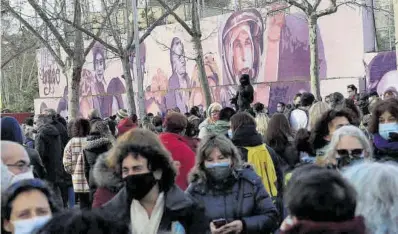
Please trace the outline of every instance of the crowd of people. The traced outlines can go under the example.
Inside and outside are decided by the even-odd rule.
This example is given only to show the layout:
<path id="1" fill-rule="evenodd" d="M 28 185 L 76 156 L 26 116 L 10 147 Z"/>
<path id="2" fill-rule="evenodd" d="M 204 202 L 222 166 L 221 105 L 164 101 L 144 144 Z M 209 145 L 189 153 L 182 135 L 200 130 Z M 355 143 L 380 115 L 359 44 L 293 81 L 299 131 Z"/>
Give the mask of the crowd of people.
<path id="1" fill-rule="evenodd" d="M 198 107 L 192 107 L 189 113 L 179 113 L 178 109 L 169 110 L 165 116 L 155 116 L 150 113 L 140 119 L 121 108 L 115 116 L 102 119 L 98 110 L 92 110 L 87 119 L 79 118 L 66 121 L 51 109 L 27 119 L 21 126 L 14 117 L 1 117 L 1 155 L 2 233 L 20 234 L 25 233 L 124 233 L 143 234 L 166 233 L 206 233 L 217 234 L 240 233 L 314 233 L 393 234 L 398 232 L 398 96 L 394 93 L 383 94 L 381 98 L 376 93 L 360 94 L 354 84 L 347 87 L 348 98 L 337 92 L 317 101 L 311 93 L 298 93 L 291 104 L 278 103 L 276 112 L 271 114 L 263 104 L 257 103 L 238 110 L 212 103 L 203 114 Z"/>

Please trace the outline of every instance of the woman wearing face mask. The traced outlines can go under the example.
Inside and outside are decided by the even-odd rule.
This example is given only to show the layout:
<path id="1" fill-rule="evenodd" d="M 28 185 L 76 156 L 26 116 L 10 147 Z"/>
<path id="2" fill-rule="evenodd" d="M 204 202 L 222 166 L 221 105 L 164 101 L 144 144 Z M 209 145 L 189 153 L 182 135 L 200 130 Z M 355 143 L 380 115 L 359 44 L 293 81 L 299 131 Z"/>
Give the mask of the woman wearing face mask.
<path id="1" fill-rule="evenodd" d="M 2 227 L 6 233 L 19 234 L 30 234 L 42 227 L 50 220 L 53 214 L 59 211 L 59 210 L 54 201 L 52 193 L 47 185 L 42 181 L 38 179 L 29 179 L 15 183 L 5 191 L 2 197 Z"/>
<path id="2" fill-rule="evenodd" d="M 352 125 L 347 125 L 349 126 L 344 126 L 335 131 L 332 138 L 325 158 L 321 161 L 319 163 L 326 166 L 340 169 L 349 165 L 361 162 L 364 160 L 370 160 L 373 155 L 370 143 L 368 139 L 363 132 L 359 128 Z"/>
<path id="3" fill-rule="evenodd" d="M 243 165 L 238 150 L 229 139 L 222 135 L 211 135 L 203 140 L 198 149 L 196 164 L 193 170 L 191 179 L 191 183 L 187 191 L 199 204 L 205 208 L 205 221 L 200 229 L 204 233 L 220 234 L 233 233 L 269 233 L 273 231 L 277 228 L 277 211 L 270 197 L 266 191 L 260 177 L 255 173 L 251 167 Z M 193 219 L 199 218 L 197 213 Z"/>
<path id="4" fill-rule="evenodd" d="M 382 101 L 378 103 L 373 111 L 371 119 L 369 126 L 369 131 L 373 136 L 374 153 L 376 160 L 381 160 L 385 161 L 389 160 L 398 161 L 398 100 L 394 99 L 390 99 Z"/>
<path id="5" fill-rule="evenodd" d="M 200 214 L 193 201 L 179 188 L 175 184 L 176 171 L 169 153 L 161 143 L 156 134 L 147 130 L 139 129 L 133 129 L 126 133 L 118 139 L 116 144 L 110 153 L 110 162 L 115 168 L 117 173 L 123 178 L 125 185 L 113 199 L 101 208 L 103 213 L 110 219 L 123 222 L 128 223 L 133 234 L 153 234 L 170 232 L 177 223 L 182 224 L 187 233 L 201 233 L 203 232 L 194 225 L 200 222 L 201 218 L 193 220 L 193 213 Z"/>

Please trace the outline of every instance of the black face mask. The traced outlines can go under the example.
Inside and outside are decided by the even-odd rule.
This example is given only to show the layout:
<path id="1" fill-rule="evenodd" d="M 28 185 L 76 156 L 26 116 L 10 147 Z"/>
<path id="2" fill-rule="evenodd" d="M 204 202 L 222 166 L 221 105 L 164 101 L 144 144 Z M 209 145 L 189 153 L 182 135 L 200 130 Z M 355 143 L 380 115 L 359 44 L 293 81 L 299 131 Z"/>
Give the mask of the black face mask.
<path id="1" fill-rule="evenodd" d="M 149 192 L 157 182 L 152 172 L 147 173 L 134 175 L 130 175 L 124 178 L 125 184 L 129 199 L 133 199 L 140 200 L 148 194 Z"/>

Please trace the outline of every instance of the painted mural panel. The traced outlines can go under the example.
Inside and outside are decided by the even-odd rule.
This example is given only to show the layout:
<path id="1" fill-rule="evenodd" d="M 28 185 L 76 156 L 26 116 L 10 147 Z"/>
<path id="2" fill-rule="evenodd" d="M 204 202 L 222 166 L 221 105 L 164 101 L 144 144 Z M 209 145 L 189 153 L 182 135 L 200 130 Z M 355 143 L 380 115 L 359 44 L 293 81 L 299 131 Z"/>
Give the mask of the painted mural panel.
<path id="1" fill-rule="evenodd" d="M 381 96 L 385 91 L 390 90 L 398 93 L 398 73 L 396 65 L 396 54 L 394 50 L 390 52 L 385 52 L 369 54 L 371 58 L 367 65 L 368 81 L 368 89 L 370 90 L 377 91 Z"/>
<path id="2" fill-rule="evenodd" d="M 298 13 L 287 15 L 281 12 L 266 17 L 265 12 L 252 9 L 203 19 L 201 23 L 206 77 L 211 89 L 212 98 L 224 106 L 230 106 L 230 99 L 235 95 L 239 76 L 243 74 L 250 74 L 255 91 L 255 102 L 261 102 L 273 109 L 278 101 L 290 102 L 292 98 L 298 91 L 309 90 L 309 69 L 310 61 L 307 23 L 304 17 Z M 177 108 L 186 113 L 194 105 L 205 108 L 205 101 L 200 82 L 197 67 L 194 60 L 195 54 L 191 38 L 179 24 L 158 26 L 140 47 L 140 55 L 141 69 L 144 75 L 145 104 L 147 112 L 165 114 L 168 109 Z M 100 44 L 96 44 L 88 56 L 82 74 L 82 81 L 80 85 L 80 114 L 85 117 L 91 107 L 99 109 L 103 117 L 114 114 L 118 109 L 127 107 L 122 65 L 119 59 L 111 58 Z M 45 59 L 49 60 L 47 54 L 43 59 L 42 51 L 38 51 L 38 62 L 41 74 L 48 70 L 51 78 L 44 75 L 39 76 L 41 102 L 35 102 L 36 112 L 40 111 L 40 103 L 53 103 L 55 97 L 59 103 L 57 110 L 67 112 L 67 82 L 53 63 L 49 66 Z M 331 65 L 328 61 L 331 55 L 331 50 L 343 57 L 350 52 L 335 46 L 340 45 L 338 40 L 344 33 L 334 36 L 329 34 L 326 41 L 323 32 L 327 30 L 318 25 L 319 31 L 318 40 L 321 78 L 327 78 Z M 135 67 L 136 61 L 134 51 L 131 51 L 131 60 L 133 79 L 133 89 L 137 91 L 137 76 Z M 362 60 L 363 52 L 350 56 L 352 63 L 358 63 L 357 58 Z M 359 40 L 362 34 L 344 40 L 351 44 Z M 350 72 L 350 63 L 347 63 L 344 72 Z M 356 23 L 361 16 L 353 15 Z M 345 31 L 344 25 L 340 25 L 341 31 Z M 330 22 L 335 19 L 329 17 Z"/>

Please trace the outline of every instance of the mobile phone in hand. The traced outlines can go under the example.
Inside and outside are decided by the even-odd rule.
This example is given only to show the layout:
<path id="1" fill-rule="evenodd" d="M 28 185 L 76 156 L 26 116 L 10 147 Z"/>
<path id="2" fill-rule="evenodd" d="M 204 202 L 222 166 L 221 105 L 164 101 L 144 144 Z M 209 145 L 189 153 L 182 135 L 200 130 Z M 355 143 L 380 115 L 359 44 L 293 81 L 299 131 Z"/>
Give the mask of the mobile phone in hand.
<path id="1" fill-rule="evenodd" d="M 227 223 L 226 219 L 222 218 L 220 219 L 214 220 L 212 221 L 215 226 L 217 229 L 227 224 Z"/>

